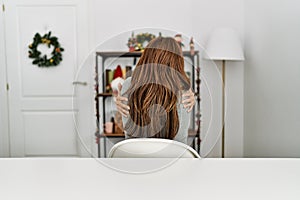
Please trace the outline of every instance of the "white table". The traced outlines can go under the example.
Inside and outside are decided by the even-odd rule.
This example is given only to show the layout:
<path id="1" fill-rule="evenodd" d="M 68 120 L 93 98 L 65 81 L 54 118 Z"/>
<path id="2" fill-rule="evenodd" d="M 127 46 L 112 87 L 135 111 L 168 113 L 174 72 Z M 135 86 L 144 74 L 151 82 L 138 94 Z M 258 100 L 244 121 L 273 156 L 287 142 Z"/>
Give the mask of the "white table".
<path id="1" fill-rule="evenodd" d="M 35 159 L 31 158 L 15 159 L 0 159 L 0 200 L 19 199 L 42 200 L 49 199 L 53 200 L 62 199 L 67 200 L 82 199 L 86 200 L 97 199 L 122 199 L 126 200 L 137 199 L 141 200 L 148 199 L 154 200 L 167 199 L 202 199 L 206 200 L 215 199 L 236 199 L 243 200 L 247 199 L 256 200 L 260 199 L 267 200 L 281 199 L 286 200 L 300 199 L 300 159 L 179 159 L 167 167 L 152 173 L 136 174 L 125 173 L 113 170 L 93 159 L 73 158 L 41 158 Z M 123 169 L 132 169 L 136 172 L 146 168 L 152 169 L 175 160 L 161 159 L 100 159 L 101 162 Z"/>

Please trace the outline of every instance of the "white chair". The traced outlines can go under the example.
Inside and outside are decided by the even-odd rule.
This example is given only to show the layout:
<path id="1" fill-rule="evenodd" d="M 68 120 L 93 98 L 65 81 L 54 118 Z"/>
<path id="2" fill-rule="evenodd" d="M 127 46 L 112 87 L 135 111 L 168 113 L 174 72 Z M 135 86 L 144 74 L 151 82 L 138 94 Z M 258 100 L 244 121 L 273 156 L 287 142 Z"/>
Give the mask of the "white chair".
<path id="1" fill-rule="evenodd" d="M 120 142 L 114 145 L 110 151 L 108 157 L 111 158 L 200 158 L 199 154 L 195 150 L 189 146 L 185 144 L 173 140 L 156 138 L 139 138 L 135 139 L 128 139 Z"/>

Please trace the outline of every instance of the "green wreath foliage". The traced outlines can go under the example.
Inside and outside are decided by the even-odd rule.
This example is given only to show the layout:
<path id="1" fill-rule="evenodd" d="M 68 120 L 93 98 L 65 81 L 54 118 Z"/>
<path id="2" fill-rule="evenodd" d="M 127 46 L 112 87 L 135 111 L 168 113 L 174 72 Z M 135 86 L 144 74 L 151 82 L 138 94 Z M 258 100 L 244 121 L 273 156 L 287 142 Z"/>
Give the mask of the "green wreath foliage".
<path id="1" fill-rule="evenodd" d="M 59 41 L 58 43 L 58 38 L 54 36 L 51 36 L 51 31 L 49 31 L 49 32 L 42 36 L 38 33 L 36 33 L 33 39 L 33 42 L 29 45 L 29 49 L 28 54 L 29 52 L 29 58 L 33 59 L 32 64 L 37 65 L 40 67 L 48 67 L 57 66 L 62 60 L 62 53 L 64 50 L 60 45 Z M 50 48 L 51 46 L 55 47 L 51 53 L 52 57 L 47 59 L 47 55 L 42 55 L 42 53 L 36 48 L 41 44 L 45 44 Z"/>
<path id="2" fill-rule="evenodd" d="M 150 43 L 149 42 L 156 37 L 154 34 L 148 33 L 142 33 L 137 35 L 136 36 L 137 44 L 136 49 L 138 50 L 142 50 L 146 47 L 144 47 L 144 42 Z"/>
<path id="3" fill-rule="evenodd" d="M 137 34 L 135 37 L 133 32 L 132 35 L 128 40 L 127 46 L 130 48 L 134 48 L 135 51 L 143 51 L 145 47 L 144 48 L 144 43 L 146 42 L 148 43 L 157 36 L 153 35 L 155 34 L 147 33 L 143 33 Z"/>

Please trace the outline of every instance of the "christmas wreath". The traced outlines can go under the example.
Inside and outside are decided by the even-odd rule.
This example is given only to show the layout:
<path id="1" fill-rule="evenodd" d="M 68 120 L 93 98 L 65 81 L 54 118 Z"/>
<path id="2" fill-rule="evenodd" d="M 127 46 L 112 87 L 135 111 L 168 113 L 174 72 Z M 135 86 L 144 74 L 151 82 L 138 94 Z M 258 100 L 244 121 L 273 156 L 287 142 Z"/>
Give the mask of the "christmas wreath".
<path id="1" fill-rule="evenodd" d="M 148 33 L 141 33 L 135 36 L 134 37 L 134 33 L 132 33 L 132 37 L 128 39 L 127 47 L 128 46 L 130 51 L 143 51 L 145 47 L 150 41 L 156 37 L 154 34 Z"/>
<path id="2" fill-rule="evenodd" d="M 48 34 L 47 32 L 44 36 L 42 36 L 38 33 L 36 33 L 33 39 L 33 42 L 29 45 L 29 49 L 28 54 L 29 52 L 29 58 L 33 58 L 32 64 L 38 65 L 40 67 L 46 67 L 57 66 L 62 60 L 62 54 L 61 52 L 65 50 L 61 47 L 57 37 L 51 36 L 51 32 L 50 30 Z M 51 46 L 55 47 L 51 53 L 52 57 L 47 59 L 47 55 L 42 55 L 42 53 L 36 48 L 41 44 L 45 44 L 50 48 Z"/>

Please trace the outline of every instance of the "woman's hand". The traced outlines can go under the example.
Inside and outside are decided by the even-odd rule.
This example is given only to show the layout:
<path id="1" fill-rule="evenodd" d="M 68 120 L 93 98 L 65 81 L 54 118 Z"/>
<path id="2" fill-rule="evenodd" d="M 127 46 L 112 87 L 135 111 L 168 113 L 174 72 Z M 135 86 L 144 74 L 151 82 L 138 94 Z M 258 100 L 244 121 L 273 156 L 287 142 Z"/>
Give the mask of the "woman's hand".
<path id="1" fill-rule="evenodd" d="M 188 108 L 188 112 L 190 112 L 193 108 L 193 107 L 195 104 L 195 95 L 190 88 L 189 90 L 182 95 L 184 100 L 181 102 L 184 104 L 184 108 Z"/>
<path id="2" fill-rule="evenodd" d="M 130 107 L 128 105 L 124 104 L 124 101 L 127 101 L 128 103 L 128 99 L 127 98 L 120 95 L 122 87 L 122 85 L 120 84 L 118 84 L 118 88 L 119 90 L 118 94 L 116 98 L 116 102 L 117 110 L 123 115 L 121 116 L 127 117 L 129 114 Z M 189 90 L 183 94 L 184 100 L 181 102 L 184 104 L 184 108 L 188 108 L 188 112 L 190 112 L 195 104 L 195 98 L 194 94 L 191 89 Z"/>
<path id="3" fill-rule="evenodd" d="M 119 82 L 118 87 L 118 93 L 116 98 L 116 102 L 117 110 L 123 115 L 121 116 L 127 117 L 129 114 L 130 107 L 122 102 L 127 101 L 128 103 L 128 99 L 127 98 L 120 95 L 122 87 L 122 86 Z"/>

